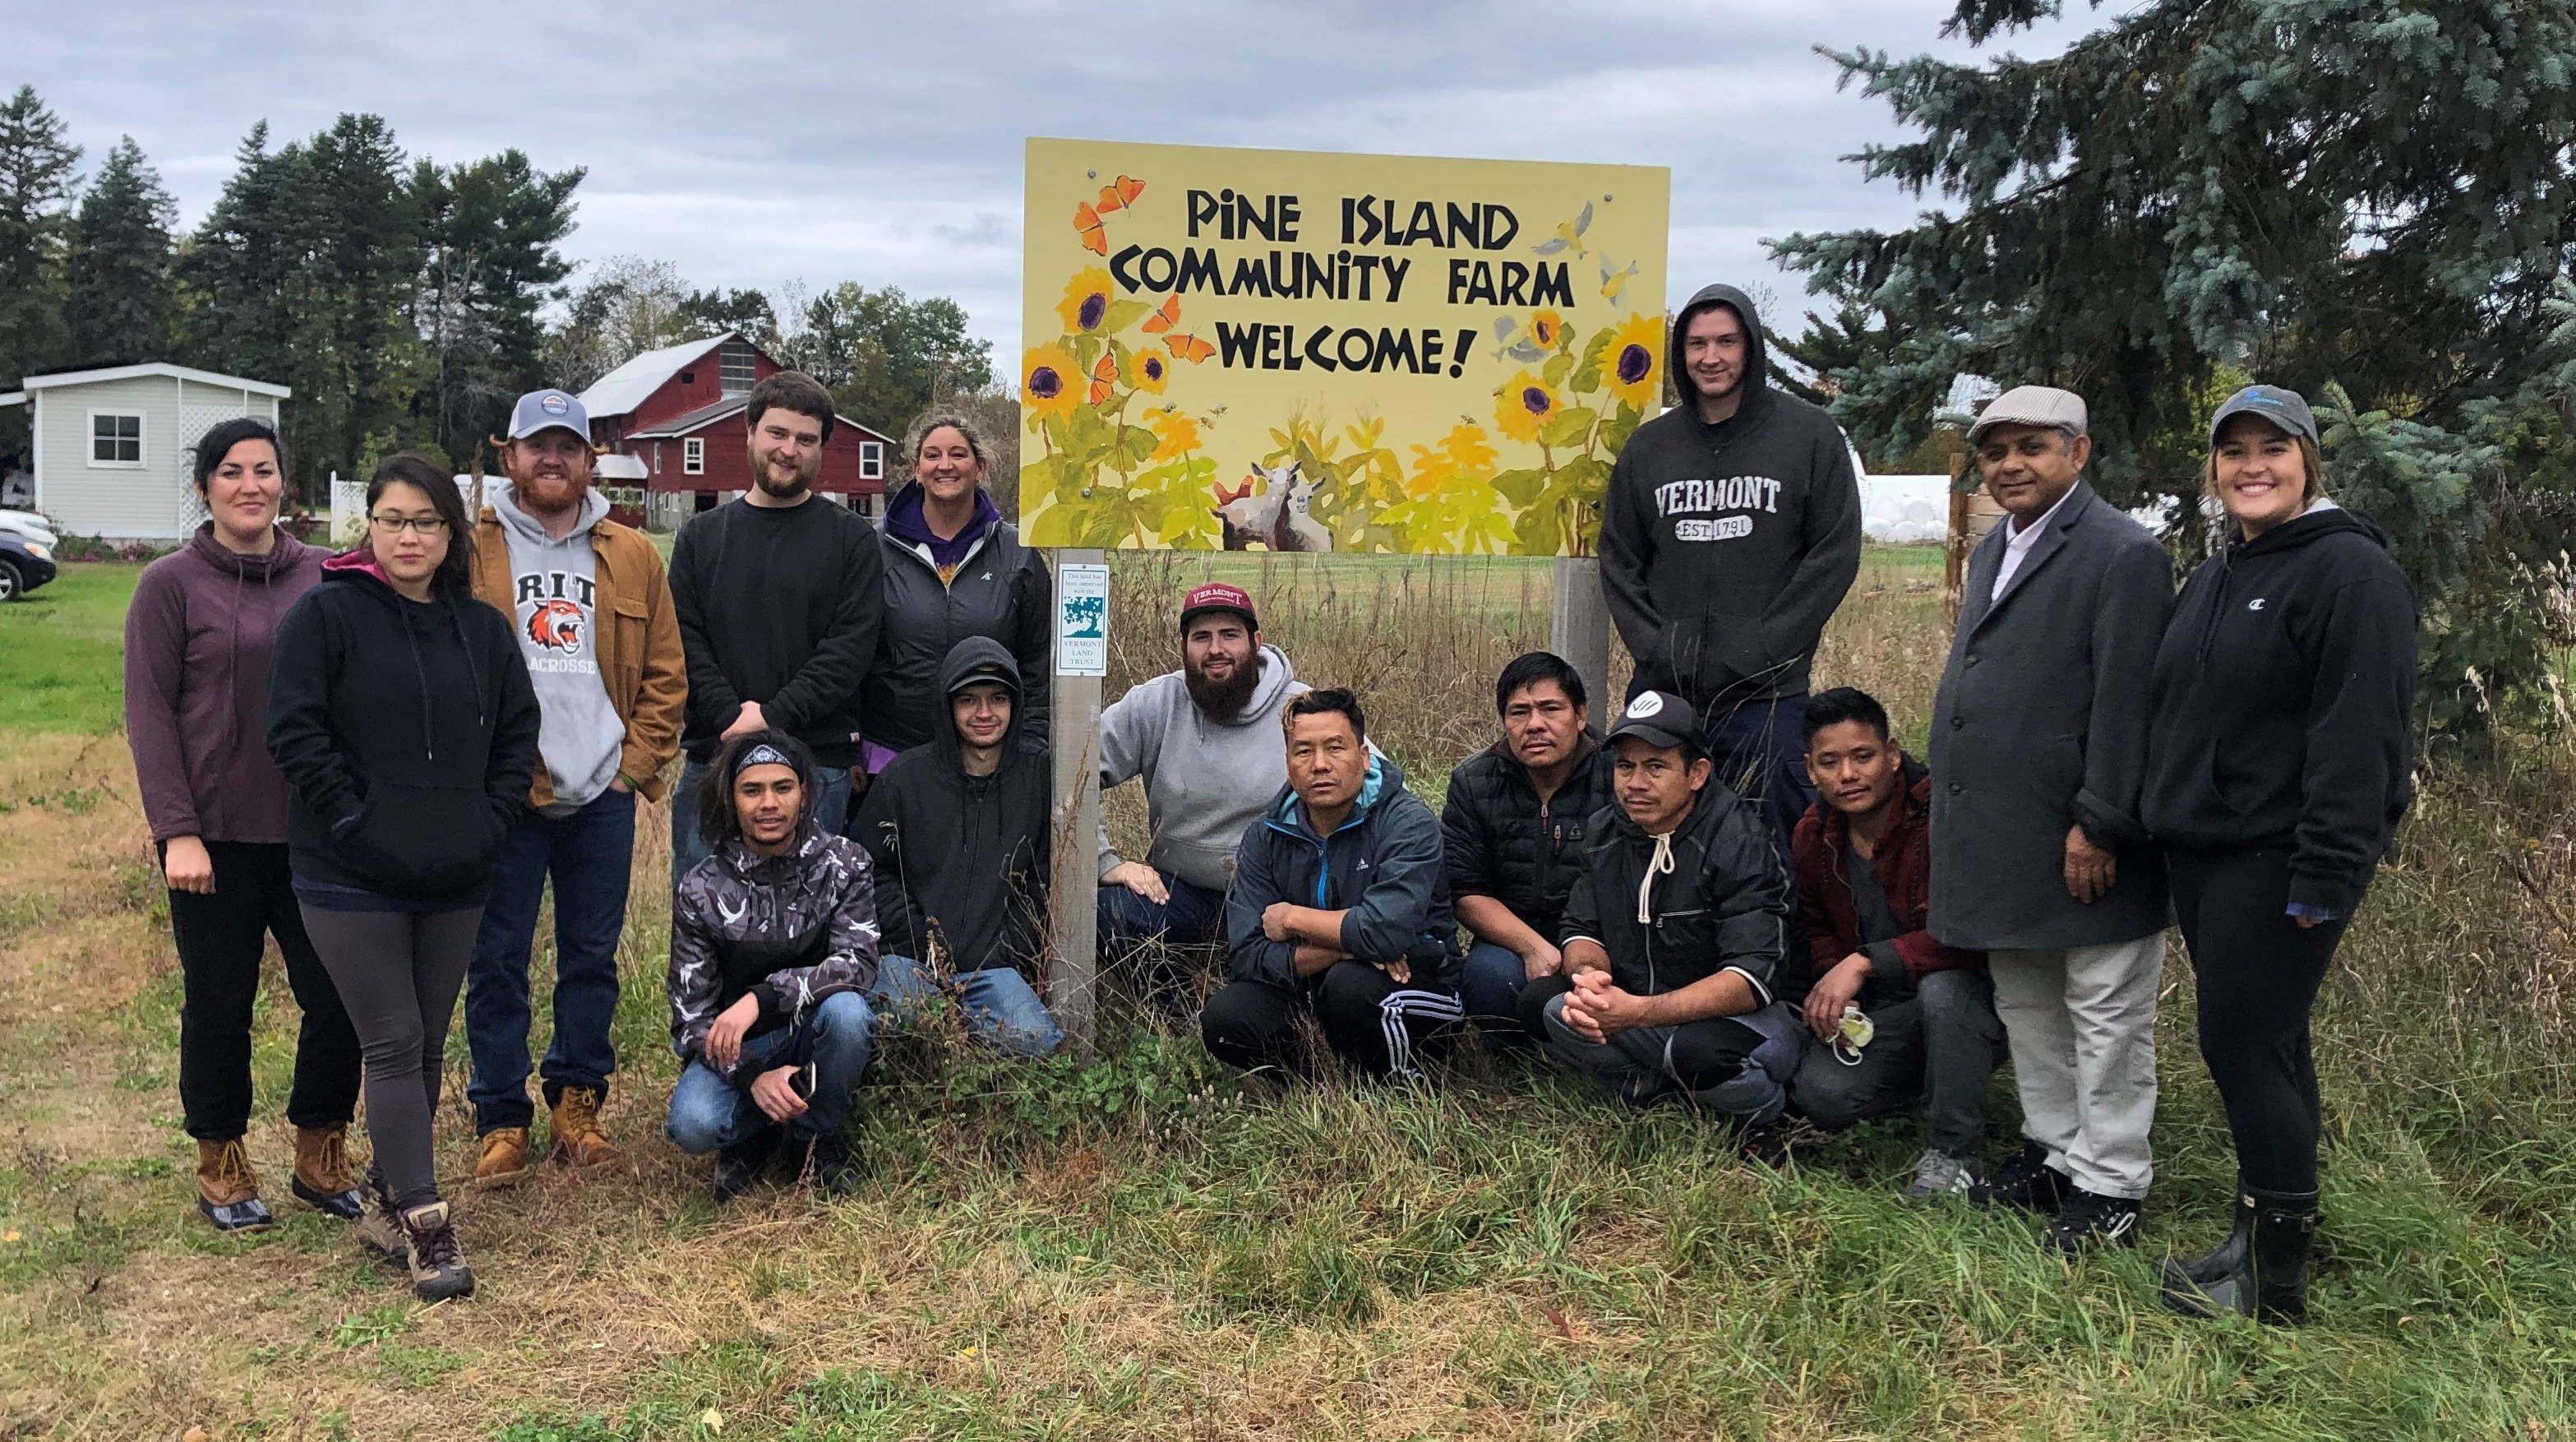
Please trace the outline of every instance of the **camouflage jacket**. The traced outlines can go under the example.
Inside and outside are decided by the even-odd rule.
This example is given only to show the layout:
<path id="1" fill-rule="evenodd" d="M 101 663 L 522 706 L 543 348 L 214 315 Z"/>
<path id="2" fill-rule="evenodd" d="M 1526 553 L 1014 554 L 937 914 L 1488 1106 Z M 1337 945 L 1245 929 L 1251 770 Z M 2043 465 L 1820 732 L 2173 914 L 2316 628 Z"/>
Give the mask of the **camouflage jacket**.
<path id="1" fill-rule="evenodd" d="M 759 858 L 738 840 L 726 842 L 682 879 L 674 896 L 668 980 L 673 1048 L 685 1060 L 700 1060 L 705 1038 L 717 1016 L 746 993 L 759 998 L 760 1016 L 750 1035 L 792 1023 L 816 1002 L 842 991 L 866 991 L 875 983 L 879 950 L 871 861 L 861 847 L 841 837 L 809 830 L 791 853 Z"/>

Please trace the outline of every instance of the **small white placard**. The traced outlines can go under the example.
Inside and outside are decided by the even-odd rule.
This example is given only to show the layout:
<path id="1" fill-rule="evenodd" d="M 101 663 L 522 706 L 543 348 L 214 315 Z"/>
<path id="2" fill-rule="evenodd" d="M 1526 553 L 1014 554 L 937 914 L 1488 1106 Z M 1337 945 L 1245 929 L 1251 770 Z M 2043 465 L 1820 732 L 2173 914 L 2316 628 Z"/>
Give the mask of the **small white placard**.
<path id="1" fill-rule="evenodd" d="M 1058 612 L 1055 675 L 1105 677 L 1107 669 L 1107 613 L 1109 569 L 1105 564 L 1060 564 L 1057 579 Z"/>

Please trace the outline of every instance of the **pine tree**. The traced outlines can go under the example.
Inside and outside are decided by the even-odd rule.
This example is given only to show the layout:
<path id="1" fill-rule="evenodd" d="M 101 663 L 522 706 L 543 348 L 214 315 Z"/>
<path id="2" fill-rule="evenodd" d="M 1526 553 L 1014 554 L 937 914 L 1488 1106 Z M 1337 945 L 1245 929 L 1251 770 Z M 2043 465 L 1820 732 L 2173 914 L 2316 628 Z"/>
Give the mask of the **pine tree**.
<path id="1" fill-rule="evenodd" d="M 555 246 L 574 229 L 572 195 L 586 172 L 576 169 L 550 175 L 535 171 L 524 154 L 514 149 L 484 160 L 442 169 L 424 160 L 415 167 L 410 187 L 420 210 L 426 253 L 417 325 L 430 353 L 431 374 L 416 403 L 443 452 L 463 463 L 485 439 L 504 429 L 515 396 L 545 384 L 545 331 L 539 314 L 572 271 Z"/>
<path id="2" fill-rule="evenodd" d="M 166 359 L 174 300 L 171 264 L 175 204 L 129 135 L 112 150 L 82 200 L 70 231 L 67 316 L 70 358 L 82 364 Z"/>
<path id="3" fill-rule="evenodd" d="M 24 374 L 39 373 L 61 360 L 65 339 L 63 321 L 63 250 L 80 149 L 65 142 L 65 124 L 44 105 L 31 85 L 22 85 L 0 109 L 0 384 L 12 385 Z"/>
<path id="4" fill-rule="evenodd" d="M 2474 723 L 2495 703 L 2549 685 L 2548 652 L 2569 612 L 2546 604 L 2576 504 L 2576 447 L 2569 424 L 2576 331 L 2558 311 L 2576 243 L 2576 11 L 2559 0 L 2148 0 L 2052 59 L 1961 64 L 1860 50 L 1831 57 L 1921 135 L 1856 156 L 1867 174 L 1954 203 L 1907 230 L 1788 236 L 1773 251 L 1833 298 L 1880 311 L 1898 338 L 1890 356 L 1836 377 L 1835 411 L 1867 453 L 1886 454 L 1920 438 L 1957 373 L 2064 385 L 2085 394 L 2092 410 L 2097 482 L 2114 499 L 2195 498 L 2205 419 L 2234 371 L 2327 401 L 2329 483 L 2391 529 L 2425 612 L 2427 710 L 2438 725 Z M 1948 26 L 1977 44 L 2059 10 L 2057 0 L 1961 0 Z"/>
<path id="5" fill-rule="evenodd" d="M 268 151 L 268 128 L 264 121 L 254 126 L 236 150 L 236 170 L 176 261 L 182 309 L 180 353 L 186 364 L 291 386 L 301 378 L 296 319 L 288 304 L 291 285 L 303 265 L 303 249 L 290 223 L 294 198 L 293 156 Z M 300 390 L 290 413 L 306 398 Z"/>

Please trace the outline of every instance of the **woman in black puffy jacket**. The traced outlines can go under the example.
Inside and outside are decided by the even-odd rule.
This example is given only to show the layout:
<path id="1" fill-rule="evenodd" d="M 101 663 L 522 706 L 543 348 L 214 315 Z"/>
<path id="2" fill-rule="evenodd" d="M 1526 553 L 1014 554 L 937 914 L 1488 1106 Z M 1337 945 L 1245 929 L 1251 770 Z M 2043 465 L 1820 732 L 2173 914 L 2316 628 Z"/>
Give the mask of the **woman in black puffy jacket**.
<path id="1" fill-rule="evenodd" d="M 353 1022 L 364 1054 L 366 1114 L 375 1159 L 361 1239 L 407 1261 L 416 1292 L 427 1301 L 468 1294 L 474 1285 L 435 1184 L 431 1138 L 446 1034 L 475 940 L 495 851 L 525 798 L 537 749 L 539 710 L 508 619 L 470 594 L 471 535 L 458 488 L 432 461 L 403 454 L 388 461 L 367 488 L 367 542 L 324 563 L 322 580 L 283 618 L 277 634 L 269 689 L 268 750 L 289 784 L 289 864 L 305 927 Z"/>

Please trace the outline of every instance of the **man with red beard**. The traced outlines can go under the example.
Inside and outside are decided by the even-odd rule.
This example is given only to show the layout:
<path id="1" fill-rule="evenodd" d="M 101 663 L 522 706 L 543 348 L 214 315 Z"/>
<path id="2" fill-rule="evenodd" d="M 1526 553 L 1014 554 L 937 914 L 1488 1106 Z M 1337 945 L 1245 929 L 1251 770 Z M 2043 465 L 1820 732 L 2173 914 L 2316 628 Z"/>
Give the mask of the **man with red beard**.
<path id="1" fill-rule="evenodd" d="M 1182 669 L 1139 683 L 1103 711 L 1100 726 L 1100 784 L 1104 791 L 1142 776 L 1151 834 L 1144 862 L 1125 860 L 1102 834 L 1099 850 L 1099 937 L 1102 954 L 1113 965 L 1128 965 L 1151 947 L 1211 946 L 1223 940 L 1225 902 L 1242 836 L 1287 781 L 1278 720 L 1286 702 L 1310 688 L 1297 680 L 1285 654 L 1262 641 L 1251 597 L 1239 587 L 1213 582 L 1190 591 L 1181 610 Z M 1167 965 L 1152 981 L 1167 986 L 1176 978 Z"/>

